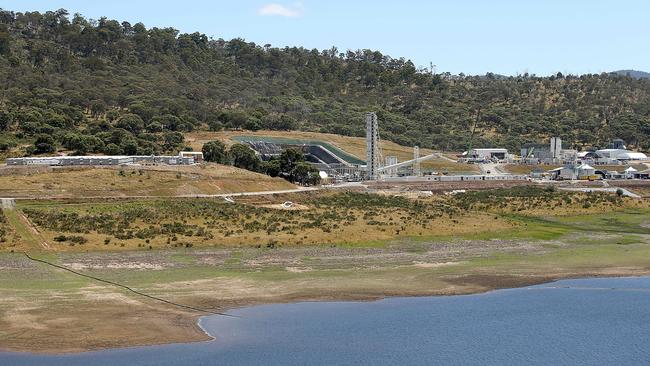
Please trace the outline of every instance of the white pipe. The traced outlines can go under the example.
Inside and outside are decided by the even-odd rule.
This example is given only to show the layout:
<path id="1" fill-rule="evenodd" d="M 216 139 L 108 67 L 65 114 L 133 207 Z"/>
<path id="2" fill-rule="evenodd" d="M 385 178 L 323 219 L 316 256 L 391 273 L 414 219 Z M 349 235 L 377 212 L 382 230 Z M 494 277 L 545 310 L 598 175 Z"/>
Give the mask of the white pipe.
<path id="1" fill-rule="evenodd" d="M 395 164 L 390 165 L 381 167 L 378 168 L 379 173 L 388 169 L 405 167 L 413 164 L 417 161 L 422 162 L 420 161 L 430 160 L 439 157 L 437 153 L 436 153 L 421 157 L 417 159 L 413 159 L 402 162 Z"/>

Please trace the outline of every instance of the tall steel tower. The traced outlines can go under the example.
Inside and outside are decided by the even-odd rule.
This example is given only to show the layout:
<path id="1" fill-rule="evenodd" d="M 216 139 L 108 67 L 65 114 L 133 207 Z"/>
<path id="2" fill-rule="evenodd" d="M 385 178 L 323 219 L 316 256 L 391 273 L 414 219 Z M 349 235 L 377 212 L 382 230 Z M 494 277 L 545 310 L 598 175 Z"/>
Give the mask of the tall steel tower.
<path id="1" fill-rule="evenodd" d="M 368 175 L 368 179 L 374 180 L 379 178 L 378 170 L 381 160 L 379 149 L 378 121 L 375 112 L 370 112 L 365 114 L 366 128 L 366 163 Z"/>
<path id="2" fill-rule="evenodd" d="M 421 169 L 420 162 L 419 158 L 420 158 L 419 150 L 419 146 L 415 145 L 417 146 L 414 146 L 414 154 L 413 175 L 416 176 L 421 176 Z"/>

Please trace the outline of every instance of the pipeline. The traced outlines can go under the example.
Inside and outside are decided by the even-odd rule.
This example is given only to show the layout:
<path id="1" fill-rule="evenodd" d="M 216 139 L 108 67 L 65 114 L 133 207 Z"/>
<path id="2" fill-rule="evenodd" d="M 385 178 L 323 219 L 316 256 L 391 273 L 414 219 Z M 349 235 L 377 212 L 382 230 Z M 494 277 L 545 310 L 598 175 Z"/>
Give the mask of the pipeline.
<path id="1" fill-rule="evenodd" d="M 46 261 L 42 259 L 31 257 L 28 253 L 24 252 L 23 253 L 29 260 L 42 263 L 59 269 L 67 271 L 76 275 L 125 289 L 128 291 L 138 295 L 144 297 L 163 303 L 181 308 L 204 313 L 237 318 L 238 316 L 195 307 L 177 303 L 154 296 L 144 293 L 122 284 L 78 272 L 69 268 Z"/>

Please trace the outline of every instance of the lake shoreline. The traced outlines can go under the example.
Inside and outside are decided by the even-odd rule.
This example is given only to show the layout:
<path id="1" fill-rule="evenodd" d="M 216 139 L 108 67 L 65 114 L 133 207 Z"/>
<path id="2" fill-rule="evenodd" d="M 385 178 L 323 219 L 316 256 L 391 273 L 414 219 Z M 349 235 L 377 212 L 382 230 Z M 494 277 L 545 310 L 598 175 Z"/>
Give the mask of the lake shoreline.
<path id="1" fill-rule="evenodd" d="M 650 270 L 637 273 L 632 273 L 622 270 L 618 273 L 609 269 L 607 274 L 575 274 L 567 276 L 550 276 L 546 277 L 532 276 L 521 276 L 516 284 L 511 277 L 507 286 L 498 286 L 496 282 L 490 281 L 495 286 L 491 288 L 476 288 L 472 291 L 465 290 L 461 291 L 436 290 L 429 292 L 423 292 L 419 294 L 407 293 L 400 293 L 399 289 L 391 290 L 389 295 L 361 296 L 347 295 L 340 296 L 332 295 L 326 295 L 315 297 L 298 297 L 288 296 L 283 299 L 273 299 L 269 301 L 258 301 L 244 302 L 220 311 L 227 312 L 233 310 L 266 305 L 303 303 L 304 302 L 373 302 L 387 299 L 400 298 L 445 297 L 478 295 L 503 290 L 519 289 L 537 285 L 546 284 L 564 280 L 589 279 L 601 279 L 640 278 L 650 276 Z M 188 317 L 192 319 L 196 337 L 177 342 L 154 342 L 139 344 L 127 344 L 116 347 L 104 347 L 72 350 L 60 349 L 54 352 L 23 349 L 19 350 L 0 348 L 0 353 L 25 355 L 44 356 L 80 355 L 89 353 L 116 350 L 140 349 L 154 346 L 177 345 L 219 341 L 217 336 L 211 334 L 201 323 L 202 319 L 220 315 L 199 315 L 195 314 Z"/>

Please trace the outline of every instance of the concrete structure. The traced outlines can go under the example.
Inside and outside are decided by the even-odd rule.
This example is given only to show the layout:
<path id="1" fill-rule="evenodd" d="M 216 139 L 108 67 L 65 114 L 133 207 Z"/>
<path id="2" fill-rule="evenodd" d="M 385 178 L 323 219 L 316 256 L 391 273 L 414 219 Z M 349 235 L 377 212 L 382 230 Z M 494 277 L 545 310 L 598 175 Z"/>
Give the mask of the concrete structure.
<path id="1" fill-rule="evenodd" d="M 562 167 L 550 170 L 549 172 L 551 179 L 560 180 L 594 180 L 600 178 L 600 176 L 596 174 L 596 169 L 591 166 L 587 164 L 582 164 L 578 166 L 569 164 Z"/>
<path id="2" fill-rule="evenodd" d="M 366 159 L 367 179 L 372 180 L 377 179 L 379 174 L 378 170 L 381 162 L 381 158 L 379 145 L 378 122 L 376 114 L 373 112 L 365 114 L 366 128 Z"/>
<path id="3" fill-rule="evenodd" d="M 550 141 L 550 148 L 551 158 L 552 158 L 554 162 L 559 161 L 562 151 L 562 142 L 561 138 L 557 137 L 552 137 Z"/>
<path id="4" fill-rule="evenodd" d="M 587 164 L 582 164 L 576 168 L 578 179 L 596 179 L 597 177 L 595 173 L 595 168 Z"/>
<path id="5" fill-rule="evenodd" d="M 479 161 L 500 160 L 498 161 L 506 160 L 508 156 L 508 150 L 503 148 L 480 148 L 476 149 L 473 149 L 468 152 L 467 156 L 470 160 Z"/>
<path id="6" fill-rule="evenodd" d="M 573 149 L 562 149 L 560 153 L 560 162 L 565 163 L 569 163 L 573 164 L 577 161 L 578 155 L 578 151 Z"/>
<path id="7" fill-rule="evenodd" d="M 414 146 L 414 154 L 413 161 L 414 159 L 413 168 L 413 176 L 417 177 L 422 175 L 421 172 L 420 157 L 419 150 L 419 146 Z"/>
<path id="8" fill-rule="evenodd" d="M 554 156 L 553 145 L 544 144 L 530 143 L 528 144 L 524 144 L 521 150 L 521 157 L 524 162 L 531 163 L 552 163 Z"/>
<path id="9" fill-rule="evenodd" d="M 179 154 L 180 157 L 192 157 L 194 158 L 194 162 L 197 163 L 203 162 L 204 158 L 204 157 L 202 152 L 186 151 L 181 151 Z"/>
<path id="10" fill-rule="evenodd" d="M 56 156 L 54 157 L 38 157 L 10 158 L 6 160 L 6 165 L 19 166 L 108 166 L 136 164 L 153 165 L 161 164 L 166 165 L 190 165 L 195 164 L 194 157 L 170 156 Z"/>
<path id="11" fill-rule="evenodd" d="M 386 169 L 386 175 L 390 177 L 394 177 L 398 175 L 397 172 L 398 169 L 394 167 L 390 167 L 398 164 L 398 160 L 397 156 L 387 156 L 385 160 L 385 166 L 389 168 Z"/>
<path id="12" fill-rule="evenodd" d="M 558 137 L 552 137 L 549 144 L 542 144 L 532 143 L 523 145 L 521 149 L 521 158 L 523 163 L 534 164 L 550 164 L 571 163 L 575 162 L 577 151 L 573 150 L 566 150 L 562 148 L 562 140 Z"/>
<path id="13" fill-rule="evenodd" d="M 556 180 L 573 180 L 577 179 L 577 174 L 576 174 L 574 166 L 563 166 L 565 167 L 561 167 L 553 169 L 549 171 L 550 177 L 551 179 Z"/>

